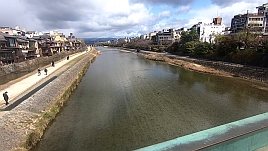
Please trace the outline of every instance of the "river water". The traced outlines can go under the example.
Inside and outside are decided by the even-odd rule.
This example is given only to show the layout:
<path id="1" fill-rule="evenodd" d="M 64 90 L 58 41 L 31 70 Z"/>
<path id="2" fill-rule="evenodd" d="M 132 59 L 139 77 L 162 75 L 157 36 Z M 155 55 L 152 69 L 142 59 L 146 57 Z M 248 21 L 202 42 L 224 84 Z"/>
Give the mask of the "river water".
<path id="1" fill-rule="evenodd" d="M 252 86 L 252 83 L 237 79 L 204 74 L 186 70 L 182 68 L 159 62 L 152 61 L 144 59 L 132 53 L 121 52 L 114 48 L 109 48 L 97 47 L 102 53 L 89 68 L 86 74 L 76 90 L 72 95 L 63 111 L 58 115 L 54 122 L 47 130 L 42 140 L 34 150 L 37 151 L 72 151 L 76 150 L 83 151 L 102 151 L 106 150 L 113 151 L 115 150 L 120 151 L 132 150 L 162 142 L 192 133 L 210 128 L 262 113 L 268 112 L 268 95 L 267 91 L 257 89 Z"/>

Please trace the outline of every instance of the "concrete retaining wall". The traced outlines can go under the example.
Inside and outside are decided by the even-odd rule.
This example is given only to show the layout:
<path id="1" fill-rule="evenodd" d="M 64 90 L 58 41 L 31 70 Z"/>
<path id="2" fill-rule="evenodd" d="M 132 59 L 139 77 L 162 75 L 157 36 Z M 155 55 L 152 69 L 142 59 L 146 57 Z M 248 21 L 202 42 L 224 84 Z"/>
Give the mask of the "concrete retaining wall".
<path id="1" fill-rule="evenodd" d="M 48 65 L 53 61 L 55 62 L 60 60 L 68 55 L 70 55 L 77 52 L 63 52 L 60 54 L 54 54 L 53 56 L 45 57 L 41 57 L 30 60 L 28 60 L 18 63 L 9 64 L 1 66 L 0 67 L 0 77 L 3 76 L 7 75 L 11 73 L 29 72 L 30 72 L 38 68 L 38 67 Z M 76 51 L 79 52 L 81 51 Z"/>
<path id="2" fill-rule="evenodd" d="M 0 118 L 1 123 L 0 124 L 1 139 L 0 146 L 0 150 L 26 150 L 25 148 L 30 147 L 35 144 L 42 135 L 49 122 L 53 120 L 60 109 L 68 98 L 71 93 L 76 87 L 79 83 L 87 69 L 90 63 L 95 59 L 97 55 L 88 55 L 72 67 L 50 83 L 41 89 L 29 98 L 12 110 L 8 112 Z M 93 50 L 93 54 L 97 54 L 97 50 Z"/>
<path id="3" fill-rule="evenodd" d="M 204 66 L 209 67 L 227 72 L 233 75 L 233 76 L 240 77 L 246 79 L 254 80 L 262 82 L 268 83 L 268 68 L 264 68 L 260 67 L 245 65 L 237 64 L 228 62 L 218 61 L 211 61 L 203 59 L 198 59 L 182 56 L 174 55 L 163 53 L 157 53 L 167 57 L 171 59 L 176 59 L 194 63 L 199 64 Z M 140 53 L 148 54 L 152 53 L 156 53 L 157 52 L 155 52 L 140 50 Z M 136 52 L 136 49 L 132 49 L 122 48 L 123 49 L 130 51 Z"/>
<path id="4" fill-rule="evenodd" d="M 241 77 L 247 79 L 255 80 L 257 81 L 264 82 L 268 83 L 268 68 L 264 68 L 251 66 L 236 64 L 226 62 L 218 61 L 211 61 L 196 59 L 190 59 L 184 58 L 186 59 L 179 58 L 182 60 L 188 61 L 191 62 L 205 66 L 220 70 L 231 73 L 234 76 Z"/>

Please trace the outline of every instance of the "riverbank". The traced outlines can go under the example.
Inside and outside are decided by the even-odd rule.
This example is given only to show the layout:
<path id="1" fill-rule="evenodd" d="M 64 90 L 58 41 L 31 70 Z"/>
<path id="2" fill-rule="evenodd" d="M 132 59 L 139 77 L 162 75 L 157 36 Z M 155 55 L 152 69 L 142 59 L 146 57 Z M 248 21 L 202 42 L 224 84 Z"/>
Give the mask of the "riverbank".
<path id="1" fill-rule="evenodd" d="M 158 61 L 163 61 L 173 65 L 179 66 L 189 70 L 220 76 L 238 78 L 238 80 L 247 80 L 251 81 L 252 84 L 250 86 L 258 89 L 268 91 L 268 69 L 261 69 L 252 67 L 252 68 L 248 67 L 244 67 L 240 65 L 235 65 L 231 64 L 221 63 L 211 61 L 207 61 L 195 59 L 191 59 L 184 57 L 174 57 L 173 55 L 168 57 L 163 54 L 153 54 L 139 53 L 139 55 L 140 55 L 147 59 Z M 212 67 L 207 67 L 210 66 Z"/>
<path id="2" fill-rule="evenodd" d="M 223 76 L 226 76 L 231 77 L 232 75 L 233 74 L 223 71 L 212 68 L 207 67 L 202 65 L 190 62 L 185 61 L 183 60 L 173 59 L 169 58 L 164 55 L 160 54 L 140 54 L 138 55 L 142 55 L 144 58 L 157 61 L 163 61 L 169 63 L 169 64 L 179 66 L 184 68 L 187 69 L 199 72 L 211 74 Z"/>
<path id="3" fill-rule="evenodd" d="M 79 54 L 79 56 L 74 59 L 71 58 L 68 63 L 70 65 L 63 65 L 66 71 L 57 72 L 57 74 L 52 73 L 47 76 L 56 77 L 53 81 L 49 83 L 21 103 L 13 109 L 9 111 L 5 111 L 5 114 L 0 117 L 1 123 L 0 127 L 1 137 L 0 150 L 14 150 L 18 151 L 27 150 L 36 144 L 40 139 L 44 131 L 48 125 L 55 117 L 60 110 L 62 108 L 72 92 L 80 82 L 84 74 L 87 70 L 89 66 L 96 58 L 99 52 L 94 49 L 89 52 Z M 55 64 L 59 66 L 61 64 Z"/>
<path id="4" fill-rule="evenodd" d="M 234 64 L 225 62 L 217 61 L 213 61 L 198 59 L 191 58 L 183 56 L 172 55 L 168 53 L 159 53 L 147 51 L 142 51 L 142 50 L 138 53 L 137 54 L 135 49 L 121 49 L 121 51 L 128 52 L 133 52 L 140 56 L 150 60 L 166 62 L 172 65 L 179 66 L 185 69 L 203 73 L 215 75 L 219 76 L 223 76 L 232 78 L 236 78 L 239 80 L 243 80 L 250 81 L 251 85 L 250 86 L 258 89 L 268 91 L 268 69 L 266 68 L 261 68 L 250 66 L 246 66 L 238 64 Z"/>

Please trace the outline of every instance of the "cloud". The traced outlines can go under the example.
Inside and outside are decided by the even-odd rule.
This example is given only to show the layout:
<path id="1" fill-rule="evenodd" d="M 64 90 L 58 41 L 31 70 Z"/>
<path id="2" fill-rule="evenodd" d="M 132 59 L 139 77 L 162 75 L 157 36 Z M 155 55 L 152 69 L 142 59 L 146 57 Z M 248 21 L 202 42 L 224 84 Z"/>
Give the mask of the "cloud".
<path id="1" fill-rule="evenodd" d="M 250 13 L 256 13 L 257 11 L 256 6 L 260 6 L 260 2 L 255 2 L 247 3 L 249 2 L 240 1 L 224 7 L 217 5 L 214 4 L 209 6 L 209 7 L 197 9 L 190 10 L 189 13 L 190 15 L 191 13 L 194 17 L 190 19 L 189 19 L 188 23 L 185 24 L 185 27 L 189 27 L 199 22 L 210 23 L 211 23 L 213 18 L 218 17 L 222 17 L 223 21 L 223 23 L 227 26 L 231 26 L 231 20 L 235 15 L 240 14 L 246 14 L 248 9 Z M 224 1 L 220 1 L 218 0 L 218 2 L 222 2 Z M 232 0 L 234 1 L 236 0 Z"/>
<path id="2" fill-rule="evenodd" d="M 164 11 L 159 13 L 159 17 L 167 17 L 171 16 L 171 12 L 169 11 Z"/>
<path id="3" fill-rule="evenodd" d="M 4 11 L 0 10 L 0 13 L 5 12 L 8 14 L 5 19 L 0 17 L 1 21 L 5 22 L 9 26 L 14 27 L 18 25 L 25 28 L 31 28 L 31 30 L 60 30 L 58 31 L 69 29 L 80 34 L 79 36 L 86 36 L 87 33 L 101 35 L 102 32 L 105 37 L 108 33 L 113 34 L 114 32 L 118 32 L 122 33 L 121 30 L 127 30 L 127 36 L 132 33 L 136 34 L 136 32 L 128 32 L 131 30 L 135 30 L 140 31 L 139 29 L 141 28 L 149 30 L 149 28 L 143 28 L 149 26 L 152 22 L 156 21 L 156 18 L 144 4 L 140 3 L 134 3 L 130 4 L 127 0 L 119 0 L 115 1 L 105 0 L 94 1 L 74 0 L 55 0 L 52 2 L 41 1 L 21 0 L 15 0 L 10 2 L 11 4 L 6 4 L 6 8 L 10 8 L 12 6 L 19 9 L 15 9 L 10 13 L 6 12 L 11 12 L 7 9 Z M 17 15 L 23 14 L 21 18 Z M 14 20 L 10 20 L 11 17 Z"/>
<path id="4" fill-rule="evenodd" d="M 135 3 L 142 3 L 152 5 L 170 5 L 175 7 L 185 5 L 187 5 L 193 2 L 195 0 L 163 0 L 165 1 L 161 0 L 130 0 L 130 2 Z"/>
<path id="5" fill-rule="evenodd" d="M 212 4 L 218 5 L 219 6 L 226 7 L 230 5 L 232 5 L 238 3 L 243 3 L 241 2 L 248 3 L 254 3 L 254 1 L 250 0 L 211 0 Z M 261 4 L 268 2 L 264 0 L 258 0 L 257 4 L 258 2 L 258 5 L 257 6 Z M 253 7 L 255 6 L 256 8 L 255 4 Z M 256 4 L 256 1 L 255 2 Z"/>
<path id="6" fill-rule="evenodd" d="M 13 28 L 17 25 L 28 30 L 34 30 L 46 32 L 53 30 L 57 30 L 65 34 L 69 34 L 70 31 L 77 37 L 116 37 L 120 36 L 124 37 L 128 36 L 131 37 L 137 35 L 149 33 L 149 32 L 169 28 L 174 28 L 189 27 L 201 21 L 204 22 L 211 22 L 213 18 L 219 16 L 223 18 L 223 22 L 227 25 L 229 25 L 232 17 L 237 14 L 242 13 L 246 13 L 247 9 L 250 12 L 256 12 L 256 6 L 262 5 L 267 0 L 259 0 L 256 2 L 249 0 L 223 0 L 205 0 L 200 2 L 200 0 L 118 0 L 114 1 L 108 0 L 54 0 L 50 2 L 43 0 L 13 0 L 6 3 L 2 2 L 0 12 L 0 26 L 8 26 Z"/>

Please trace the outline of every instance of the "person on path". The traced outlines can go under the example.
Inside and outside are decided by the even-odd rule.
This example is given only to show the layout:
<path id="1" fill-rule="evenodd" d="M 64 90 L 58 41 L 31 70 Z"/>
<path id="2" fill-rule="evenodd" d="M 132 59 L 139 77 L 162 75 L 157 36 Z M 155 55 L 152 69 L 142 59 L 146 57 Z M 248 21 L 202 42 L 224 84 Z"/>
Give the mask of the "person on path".
<path id="1" fill-rule="evenodd" d="M 56 66 L 54 65 L 54 61 L 51 62 L 52 67 Z"/>
<path id="2" fill-rule="evenodd" d="M 45 75 L 47 75 L 48 70 L 46 68 L 44 69 Z"/>
<path id="3" fill-rule="evenodd" d="M 67 57 L 67 60 L 69 60 L 69 54 Z"/>
<path id="4" fill-rule="evenodd" d="M 7 91 L 3 93 L 4 100 L 5 100 L 7 106 L 9 104 L 8 100 L 9 98 L 7 94 L 8 92 Z"/>
<path id="5" fill-rule="evenodd" d="M 42 75 L 41 74 L 41 71 L 39 67 L 38 69 L 38 76 Z"/>

